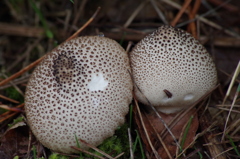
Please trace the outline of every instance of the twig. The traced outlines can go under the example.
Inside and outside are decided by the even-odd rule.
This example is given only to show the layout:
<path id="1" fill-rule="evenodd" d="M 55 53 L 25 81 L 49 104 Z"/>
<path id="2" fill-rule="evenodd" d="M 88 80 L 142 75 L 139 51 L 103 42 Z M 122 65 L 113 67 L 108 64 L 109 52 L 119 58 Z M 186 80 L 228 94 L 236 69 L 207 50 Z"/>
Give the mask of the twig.
<path id="1" fill-rule="evenodd" d="M 44 55 L 44 56 L 35 61 L 29 65 L 13 75 L 6 79 L 0 82 L 0 86 L 1 86 L 18 77 L 22 74 L 34 67 L 38 64 L 44 59 L 46 55 Z M 80 29 L 65 41 L 68 41 L 74 38 L 84 29 L 92 22 L 99 11 L 100 9 L 100 7 L 98 7 L 98 8 L 94 14 Z"/>
<path id="2" fill-rule="evenodd" d="M 45 56 L 44 56 L 40 58 L 29 65 L 18 72 L 14 74 L 6 79 L 0 82 L 0 86 L 4 85 L 5 84 L 18 77 L 35 66 L 41 62 L 43 58 L 44 60 Z"/>
<path id="3" fill-rule="evenodd" d="M 172 159 L 172 157 L 167 147 L 162 138 L 159 134 L 154 126 L 151 121 L 147 118 L 147 119 L 154 131 L 157 136 L 157 137 L 165 150 L 169 158 L 170 159 Z M 146 113 L 144 111 L 144 113 L 146 117 Z"/>
<path id="4" fill-rule="evenodd" d="M 194 18 L 196 15 L 201 3 L 201 0 L 196 0 L 193 8 L 189 14 L 188 15 L 190 20 L 194 19 Z M 194 22 L 190 22 L 192 23 L 189 23 L 188 27 L 188 31 L 192 33 L 193 36 L 197 39 L 198 39 L 197 29 L 196 28 L 196 24 Z"/>
<path id="5" fill-rule="evenodd" d="M 21 62 L 19 61 L 21 61 L 34 49 L 41 40 L 43 38 L 39 38 L 35 40 L 33 44 L 29 45 L 25 52 L 15 61 L 5 70 L 8 72 L 13 68 Z"/>
<path id="6" fill-rule="evenodd" d="M 144 1 L 136 8 L 132 14 L 128 19 L 123 26 L 125 28 L 126 28 L 130 25 L 133 20 L 137 15 L 144 7 L 149 1 L 150 0 L 146 0 Z"/>
<path id="7" fill-rule="evenodd" d="M 20 109 L 15 107 L 11 107 L 7 105 L 1 104 L 0 103 L 0 108 L 10 111 L 15 112 L 24 112 Z"/>
<path id="8" fill-rule="evenodd" d="M 65 17 L 63 31 L 64 29 L 65 33 L 69 25 L 69 23 L 71 16 L 72 13 L 70 9 L 66 9 L 65 14 L 66 12 L 66 16 Z"/>
<path id="9" fill-rule="evenodd" d="M 225 1 L 219 0 L 208 0 L 218 6 L 224 4 L 223 7 L 225 9 L 231 12 L 238 12 L 239 10 L 240 9 L 236 6 L 229 4 L 225 4 L 224 5 Z"/>
<path id="10" fill-rule="evenodd" d="M 163 124 L 164 126 L 167 130 L 169 134 L 170 134 L 178 148 L 182 148 L 181 147 L 178 141 L 172 132 L 169 128 L 165 121 L 163 119 L 157 111 L 152 105 L 151 107 L 152 109 L 156 114 L 160 120 Z M 182 155 L 185 157 L 185 154 Z"/>
<path id="11" fill-rule="evenodd" d="M 10 101 L 10 102 L 18 104 L 20 102 L 15 100 L 2 95 L 0 95 L 0 99 L 1 98 L 5 100 Z"/>
<path id="12" fill-rule="evenodd" d="M 162 21 L 163 21 L 164 24 L 168 24 L 168 23 L 164 15 L 160 9 L 158 8 L 155 0 L 150 0 L 151 3 L 153 7 Z"/>
<path id="13" fill-rule="evenodd" d="M 185 1 L 182 7 L 178 13 L 175 17 L 173 21 L 171 22 L 171 26 L 176 26 L 176 25 L 180 18 L 187 8 L 191 2 L 193 0 L 185 0 Z"/>
<path id="14" fill-rule="evenodd" d="M 65 41 L 68 41 L 78 36 L 78 34 L 90 24 L 94 19 L 100 10 L 102 8 L 100 7 L 99 6 L 91 18 L 77 31 L 70 37 Z"/>
<path id="15" fill-rule="evenodd" d="M 27 37 L 38 37 L 36 38 L 43 37 L 44 35 L 44 30 L 43 28 L 27 26 L 17 25 L 15 24 L 3 23 L 1 21 L 0 26 L 0 34 L 11 35 Z"/>
<path id="16" fill-rule="evenodd" d="M 233 108 L 237 98 L 240 91 L 240 84 L 239 84 L 236 92 L 233 100 L 232 104 L 228 113 L 228 115 L 226 119 L 226 121 L 224 127 L 223 135 L 222 136 L 221 141 L 223 141 L 224 137 L 225 137 L 227 125 L 231 114 Z"/>
<path id="17" fill-rule="evenodd" d="M 10 83 L 3 86 L 0 86 L 0 90 L 2 90 L 12 86 L 12 84 L 16 85 L 20 84 L 25 83 L 27 82 L 30 75 L 26 75 L 26 76 L 21 77 L 23 78 L 19 78 L 9 82 Z"/>
<path id="18" fill-rule="evenodd" d="M 87 0 L 82 0 L 80 5 L 78 9 L 76 8 L 75 7 L 76 11 L 76 14 L 73 15 L 75 15 L 74 18 L 72 25 L 73 26 L 75 26 L 77 23 L 81 15 L 82 13 L 83 15 L 84 8 L 86 4 Z M 73 29 L 72 26 L 69 32 L 72 32 Z"/>
<path id="19" fill-rule="evenodd" d="M 200 109 L 199 113 L 204 115 L 199 118 L 200 128 L 203 132 L 206 132 L 203 135 L 204 142 L 207 143 L 215 143 L 219 141 L 220 137 L 215 135 L 215 134 L 220 133 L 216 130 L 218 129 L 213 129 L 213 127 L 217 126 L 214 124 L 214 120 L 212 120 L 212 116 L 210 115 L 209 110 L 206 110 Z M 213 145 L 205 146 L 208 151 L 210 154 L 211 155 L 207 154 L 210 159 L 214 158 L 222 152 L 223 152 L 224 149 L 222 145 L 212 144 Z M 219 155 L 217 159 L 226 159 L 226 155 L 224 154 L 223 153 L 220 157 Z M 203 112 L 204 110 L 204 114 Z"/>
<path id="20" fill-rule="evenodd" d="M 234 84 L 234 83 L 240 72 L 240 60 L 239 62 L 233 76 L 231 82 L 229 86 L 226 94 L 223 101 L 222 105 L 224 105 L 228 96 L 229 96 L 231 90 Z"/>
<path id="21" fill-rule="evenodd" d="M 225 36 L 223 37 L 214 37 L 211 42 L 215 46 L 227 47 L 231 47 L 240 48 L 240 38 L 230 37 Z M 205 41 L 205 43 L 210 40 L 211 37 L 204 36 L 200 36 L 199 40 L 200 40 L 201 43 L 204 43 Z M 224 74 L 226 74 L 225 72 Z"/>
<path id="22" fill-rule="evenodd" d="M 115 157 L 113 158 L 116 159 L 120 157 L 125 153 L 123 152 L 121 153 Z"/>
<path id="23" fill-rule="evenodd" d="M 229 108 L 219 108 L 220 107 L 216 108 L 222 111 L 220 112 L 223 112 L 223 110 L 227 112 L 229 112 Z M 240 114 L 240 111 L 234 110 L 230 110 L 232 111 L 231 112 Z M 225 105 L 223 106 L 225 107 Z M 230 108 L 231 109 L 231 105 Z M 214 117 L 215 117 L 215 116 L 214 115 Z"/>
<path id="24" fill-rule="evenodd" d="M 103 155 L 110 159 L 115 159 L 113 157 L 104 152 L 92 145 L 81 139 L 78 140 L 80 141 L 86 145 L 87 146 L 98 152 Z"/>
<path id="25" fill-rule="evenodd" d="M 126 54 L 129 54 L 130 49 L 133 44 L 133 42 L 129 41 L 126 49 Z"/>
<path id="26" fill-rule="evenodd" d="M 13 116 L 19 113 L 20 112 L 13 112 L 12 114 L 12 111 L 7 111 L 9 112 L 6 112 L 0 115 L 1 118 L 4 117 L 3 119 L 0 119 L 0 123 Z M 24 106 L 24 102 L 23 104 L 21 104 L 15 107 L 16 108 L 20 108 Z"/>
<path id="27" fill-rule="evenodd" d="M 214 28 L 221 30 L 223 30 L 225 33 L 234 37 L 239 37 L 239 35 L 238 34 L 233 32 L 226 29 L 225 29 L 219 25 L 199 15 L 196 15 L 196 19 L 199 19 L 200 21 L 205 23 L 209 25 Z M 179 4 L 174 2 L 170 0 L 160 0 L 167 4 L 171 6 L 180 10 L 181 8 L 181 6 Z M 190 11 L 186 10 L 184 11 L 187 13 Z M 180 27 L 180 25 L 177 25 L 177 27 Z"/>
<path id="28" fill-rule="evenodd" d="M 157 111 L 152 105 L 151 103 L 141 90 L 135 82 L 134 84 L 141 94 L 142 94 L 149 104 L 151 109 L 152 109 L 159 119 L 163 124 L 164 126 L 167 130 L 173 139 L 175 143 L 179 148 L 181 147 L 176 138 L 172 132 L 169 128 L 165 121 L 163 119 Z M 134 97 L 134 101 L 136 102 L 136 100 Z M 140 111 L 139 109 L 139 113 L 142 113 Z M 183 154 L 184 156 L 186 155 L 184 154 Z M 142 114 L 138 114 L 140 115 Z"/>
<path id="29" fill-rule="evenodd" d="M 95 154 L 85 150 L 77 147 L 71 146 L 71 148 L 72 148 L 79 151 L 90 155 L 96 157 L 100 159 L 104 159 L 104 157 L 99 156 Z"/>
<path id="30" fill-rule="evenodd" d="M 161 158 L 158 154 L 156 150 L 152 144 L 152 142 L 151 141 L 148 133 L 144 122 L 142 116 L 141 111 L 140 111 L 138 103 L 135 97 L 134 96 L 134 101 L 136 105 L 137 110 L 140 120 L 142 124 L 142 126 L 144 130 L 144 132 L 146 136 L 148 142 L 154 154 L 157 159 L 161 159 Z"/>
<path id="31" fill-rule="evenodd" d="M 232 136 L 237 134 L 238 135 L 237 133 L 239 133 L 240 128 L 239 124 L 240 126 L 240 119 L 235 120 L 237 121 L 233 121 L 235 122 L 231 124 L 232 129 L 235 129 L 233 130 L 232 130 L 231 134 Z M 237 113 L 240 114 L 240 111 Z M 228 129 L 228 131 L 229 131 L 229 130 Z"/>

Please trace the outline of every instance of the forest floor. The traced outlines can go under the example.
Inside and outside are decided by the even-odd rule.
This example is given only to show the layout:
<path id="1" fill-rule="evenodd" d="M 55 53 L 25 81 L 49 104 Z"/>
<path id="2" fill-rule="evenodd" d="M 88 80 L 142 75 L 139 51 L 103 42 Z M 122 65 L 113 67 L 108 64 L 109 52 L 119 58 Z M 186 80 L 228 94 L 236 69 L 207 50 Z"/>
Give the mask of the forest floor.
<path id="1" fill-rule="evenodd" d="M 216 158 L 220 159 L 231 158 L 240 158 L 240 101 L 239 97 L 240 87 L 239 83 L 240 61 L 240 0 L 197 0 L 193 1 L 189 0 L 117 0 L 113 1 L 101 0 L 84 0 L 80 1 L 60 0 L 45 1 L 23 0 L 2 0 L 0 4 L 0 118 L 0 157 L 5 159 L 18 158 L 64 158 L 64 156 L 52 152 L 37 142 L 26 123 L 24 108 L 24 93 L 29 78 L 34 68 L 38 63 L 40 58 L 67 39 L 88 21 L 92 21 L 80 32 L 79 36 L 90 35 L 101 35 L 116 40 L 126 49 L 130 42 L 137 43 L 144 37 L 155 30 L 160 26 L 165 24 L 180 28 L 190 33 L 204 45 L 212 56 L 217 68 L 219 85 L 211 93 L 211 98 L 200 102 L 197 106 L 197 126 L 194 131 L 194 140 L 188 143 L 188 147 L 171 149 L 168 142 L 161 150 L 166 152 L 166 156 L 163 156 L 156 150 L 159 145 L 155 145 L 151 146 L 151 141 L 143 138 L 145 131 L 152 131 L 151 133 L 156 133 L 152 130 L 144 130 L 141 126 L 143 120 L 139 117 L 139 113 L 145 115 L 138 108 L 138 103 L 132 102 L 134 118 L 130 113 L 127 117 L 132 117 L 132 119 L 128 120 L 122 131 L 131 136 L 133 144 L 137 148 L 133 150 L 130 146 L 122 145 L 128 148 L 120 150 L 126 153 L 118 158 Z M 127 132 L 127 127 L 132 124 L 130 133 Z M 99 7 L 101 7 L 97 14 L 92 17 Z M 106 153 L 113 154 L 110 149 Z M 128 122 L 133 119 L 133 124 Z M 129 138 L 125 137 L 128 144 Z M 143 140 L 138 140 L 139 136 Z M 79 156 L 79 158 L 84 158 L 84 156 Z M 116 134 L 122 134 L 117 131 Z M 68 158 L 73 158 L 77 155 L 70 157 Z M 85 158 L 94 158 L 89 156 Z"/>

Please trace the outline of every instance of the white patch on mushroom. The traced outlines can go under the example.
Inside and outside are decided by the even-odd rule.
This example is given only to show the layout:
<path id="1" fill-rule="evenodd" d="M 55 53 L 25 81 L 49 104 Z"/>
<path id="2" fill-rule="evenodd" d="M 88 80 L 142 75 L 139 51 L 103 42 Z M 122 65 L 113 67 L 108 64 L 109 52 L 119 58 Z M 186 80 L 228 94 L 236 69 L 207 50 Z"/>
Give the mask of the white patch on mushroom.
<path id="1" fill-rule="evenodd" d="M 164 96 L 162 100 L 162 102 L 166 103 L 167 102 L 172 101 L 172 98 L 170 98 L 166 96 Z"/>
<path id="2" fill-rule="evenodd" d="M 192 100 L 194 97 L 194 95 L 192 94 L 187 94 L 184 98 L 185 101 Z"/>
<path id="3" fill-rule="evenodd" d="M 105 37 L 93 36 L 82 36 L 63 43 L 47 55 L 43 60 L 36 68 L 29 80 L 25 95 L 25 109 L 27 118 L 32 131 L 36 137 L 43 145 L 56 152 L 68 153 L 70 154 L 79 152 L 70 147 L 76 145 L 75 137 L 83 139 L 88 143 L 96 147 L 100 144 L 107 138 L 113 136 L 115 130 L 124 123 L 126 114 L 128 113 L 129 107 L 128 107 L 132 100 L 132 91 L 133 87 L 131 77 L 128 71 L 130 68 L 128 56 L 123 48 L 115 41 Z M 81 143 L 79 148 L 87 150 L 89 147 Z"/>
<path id="4" fill-rule="evenodd" d="M 186 108 L 191 105 L 203 96 L 206 92 L 211 90 L 217 84 L 217 73 L 215 65 L 210 55 L 201 43 L 188 33 L 180 29 L 165 25 L 158 28 L 159 29 L 148 35 L 137 44 L 135 46 L 130 53 L 130 60 L 132 71 L 132 75 L 134 83 L 134 92 L 138 101 L 146 105 L 157 107 L 159 111 L 167 114 L 176 112 Z M 141 87 L 141 90 L 137 89 Z"/>
<path id="5" fill-rule="evenodd" d="M 88 88 L 90 91 L 94 91 L 103 90 L 107 87 L 108 83 L 108 81 L 104 79 L 103 74 L 101 73 L 97 74 L 92 74 L 91 80 L 88 84 Z"/>

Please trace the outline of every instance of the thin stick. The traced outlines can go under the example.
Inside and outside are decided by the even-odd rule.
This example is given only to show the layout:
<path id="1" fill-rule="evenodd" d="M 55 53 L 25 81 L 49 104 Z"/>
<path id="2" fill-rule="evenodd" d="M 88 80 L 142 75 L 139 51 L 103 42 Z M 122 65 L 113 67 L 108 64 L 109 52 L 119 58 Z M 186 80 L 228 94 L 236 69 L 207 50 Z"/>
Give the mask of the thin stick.
<path id="1" fill-rule="evenodd" d="M 45 54 L 44 56 L 40 58 L 24 68 L 18 72 L 14 74 L 8 78 L 0 82 L 0 86 L 1 86 L 20 76 L 21 75 L 35 66 L 41 62 L 45 57 Z"/>
<path id="2" fill-rule="evenodd" d="M 17 114 L 18 113 L 20 112 L 15 112 L 11 114 L 11 112 L 9 111 L 7 112 L 6 112 L 0 115 L 0 117 L 4 117 L 4 119 L 0 119 L 0 123 L 9 118 Z M 14 108 L 20 108 L 24 106 L 24 104 L 25 103 L 21 104 Z"/>
<path id="3" fill-rule="evenodd" d="M 133 44 L 133 42 L 129 41 L 126 49 L 126 54 L 129 54 L 130 49 Z"/>
<path id="4" fill-rule="evenodd" d="M 191 20 L 195 18 L 193 17 L 195 17 L 198 10 L 200 6 L 201 2 L 201 0 L 196 0 L 193 8 L 191 11 L 192 12 L 187 15 L 189 15 L 189 19 Z M 196 26 L 197 25 L 193 22 L 192 22 L 190 23 L 189 24 L 189 32 L 191 32 L 193 36 L 197 39 L 198 39 L 197 31 Z"/>
<path id="5" fill-rule="evenodd" d="M 235 71 L 230 84 L 228 88 L 227 92 L 224 98 L 222 105 L 224 105 L 226 101 L 226 100 L 229 95 L 234 83 L 238 76 L 240 72 L 240 61 L 239 61 L 238 65 Z"/>
<path id="6" fill-rule="evenodd" d="M 172 159 L 172 157 L 167 147 L 162 138 L 159 134 L 154 126 L 151 121 L 147 118 L 147 119 L 154 131 L 157 136 L 157 137 L 165 150 L 169 158 L 170 159 Z M 145 115 L 146 117 L 146 114 L 147 113 L 143 112 Z"/>
<path id="7" fill-rule="evenodd" d="M 217 6 L 221 5 L 224 4 L 224 5 L 223 6 L 223 8 L 231 12 L 239 12 L 239 6 L 235 6 L 230 4 L 225 4 L 223 3 L 226 1 L 218 0 L 209 0 L 209 1 Z"/>
<path id="8" fill-rule="evenodd" d="M 181 148 L 181 147 L 178 141 L 168 126 L 161 116 L 153 106 L 151 105 L 152 110 L 154 111 L 157 116 L 163 124 L 165 128 L 166 128 L 168 132 L 172 137 L 174 141 L 177 146 L 177 147 Z M 185 158 L 185 154 L 183 154 L 184 156 Z"/>
<path id="9" fill-rule="evenodd" d="M 0 86 L 1 86 L 18 77 L 22 74 L 29 70 L 38 64 L 44 59 L 46 55 L 44 55 L 44 56 L 40 58 L 34 62 L 24 68 L 18 72 L 14 74 L 8 78 L 0 82 Z M 91 23 L 96 16 L 100 9 L 100 7 L 98 7 L 98 8 L 94 14 L 80 29 L 65 41 L 68 41 L 74 38 L 84 29 Z"/>
<path id="10" fill-rule="evenodd" d="M 185 0 L 185 1 L 182 7 L 174 19 L 171 23 L 171 26 L 176 26 L 176 25 L 180 18 L 187 8 L 191 2 L 193 0 Z"/>
<path id="11" fill-rule="evenodd" d="M 87 1 L 88 0 L 82 0 L 79 6 L 79 8 L 77 8 L 75 7 L 76 14 L 75 12 L 74 17 L 74 19 L 72 25 L 72 26 L 76 26 L 77 23 L 81 15 L 81 13 L 82 15 Z M 71 27 L 69 32 L 72 32 L 73 28 Z M 74 6 L 76 5 L 77 7 L 76 3 Z"/>
<path id="12" fill-rule="evenodd" d="M 146 0 L 144 1 L 136 8 L 132 14 L 128 19 L 124 25 L 123 27 L 126 28 L 130 25 L 133 20 L 137 15 L 144 7 L 145 5 L 146 7 L 146 5 L 149 1 L 150 0 Z"/>
<path id="13" fill-rule="evenodd" d="M 125 153 L 123 152 L 121 153 L 114 158 L 115 159 L 116 159 L 120 157 Z"/>
<path id="14" fill-rule="evenodd" d="M 10 102 L 18 104 L 20 102 L 15 100 L 2 95 L 0 95 L 0 99 L 1 98 L 5 100 L 10 101 Z"/>
<path id="15" fill-rule="evenodd" d="M 72 146 L 70 147 L 72 148 L 79 151 L 90 155 L 96 157 L 100 159 L 104 159 L 104 157 L 99 156 L 93 153 L 87 151 L 83 149 Z"/>
<path id="16" fill-rule="evenodd" d="M 168 23 L 164 15 L 160 9 L 158 8 L 155 0 L 150 0 L 151 3 L 153 7 L 162 21 L 163 21 L 164 24 L 168 24 Z"/>
<path id="17" fill-rule="evenodd" d="M 147 140 L 156 158 L 159 159 L 161 158 L 158 154 L 156 150 L 152 144 L 152 143 L 148 134 L 147 129 L 146 130 L 145 124 L 143 120 L 141 112 L 139 108 L 137 100 L 136 100 L 134 96 L 134 101 L 136 105 L 138 114 L 141 122 L 142 124 L 142 126 L 144 130 Z"/>
<path id="18" fill-rule="evenodd" d="M 92 145 L 81 139 L 78 140 L 80 141 L 86 145 L 87 146 L 98 152 L 106 157 L 110 159 L 115 159 L 113 157 L 104 152 Z"/>
<path id="19" fill-rule="evenodd" d="M 130 159 L 134 159 L 134 157 L 132 147 L 132 139 L 131 135 L 130 128 L 128 128 L 128 132 L 129 142 L 130 156 Z"/>
<path id="20" fill-rule="evenodd" d="M 221 140 L 223 141 L 224 138 L 226 133 L 227 124 L 229 120 L 232 110 L 238 96 L 240 89 L 240 84 L 239 84 L 236 92 L 231 106 L 226 120 L 223 133 Z"/>
<path id="21" fill-rule="evenodd" d="M 9 105 L 0 104 L 0 108 L 10 111 L 15 112 L 22 112 L 24 111 L 18 108 L 7 106 Z"/>
<path id="22" fill-rule="evenodd" d="M 134 84 L 136 87 L 147 101 L 149 103 L 150 107 L 154 112 L 162 123 L 163 123 L 164 126 L 172 137 L 175 142 L 175 143 L 180 149 L 180 144 L 178 142 L 176 138 L 171 131 L 166 123 L 157 111 L 152 105 L 151 103 L 141 90 L 135 82 Z M 139 114 L 140 112 L 141 113 L 140 110 L 139 109 Z M 134 100 L 135 101 L 136 101 L 135 97 Z M 132 79 L 133 79 L 133 78 L 131 75 Z M 184 156 L 186 155 L 184 154 L 183 154 Z M 141 118 L 141 114 L 140 115 Z M 147 133 L 146 135 L 148 135 Z M 137 106 L 137 103 L 136 104 Z"/>
<path id="23" fill-rule="evenodd" d="M 225 29 L 221 26 L 205 18 L 201 15 L 196 15 L 196 18 L 193 20 L 198 19 L 202 22 L 207 24 L 214 28 L 221 30 L 222 30 L 227 34 L 234 37 L 239 37 L 239 35 L 238 34 L 226 29 Z M 171 6 L 180 10 L 181 8 L 181 6 L 177 3 L 174 2 L 170 0 L 160 0 L 167 4 Z M 177 25 L 177 27 L 180 27 L 186 24 L 184 23 L 185 24 Z M 187 13 L 190 11 L 186 10 L 184 11 Z"/>
<path id="24" fill-rule="evenodd" d="M 91 18 L 78 30 L 70 37 L 65 41 L 68 41 L 78 36 L 78 34 L 90 24 L 94 19 L 100 10 L 102 8 L 100 7 L 99 6 Z"/>

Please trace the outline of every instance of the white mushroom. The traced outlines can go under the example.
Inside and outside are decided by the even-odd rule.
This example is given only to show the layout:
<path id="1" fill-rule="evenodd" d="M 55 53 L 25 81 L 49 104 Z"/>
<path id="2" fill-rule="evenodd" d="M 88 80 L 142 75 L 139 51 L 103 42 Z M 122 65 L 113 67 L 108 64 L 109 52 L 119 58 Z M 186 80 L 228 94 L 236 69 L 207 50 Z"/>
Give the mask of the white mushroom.
<path id="1" fill-rule="evenodd" d="M 26 90 L 25 101 L 25 109 L 29 125 L 34 134 L 43 145 L 57 152 L 70 153 L 76 153 L 76 151 L 69 146 L 76 146 L 75 134 L 78 139 L 82 139 L 91 144 L 97 146 L 105 139 L 113 135 L 116 128 L 125 122 L 125 116 L 128 112 L 128 106 L 132 99 L 132 82 L 128 70 L 130 67 L 128 57 L 123 48 L 115 41 L 104 37 L 92 36 L 86 36 L 71 40 L 60 45 L 51 52 L 46 57 L 34 71 L 30 79 Z M 80 143 L 81 148 L 87 149 L 83 143 Z"/>
<path id="2" fill-rule="evenodd" d="M 216 69 L 212 59 L 205 48 L 195 39 L 188 33 L 182 30 L 168 26 L 162 26 L 157 30 L 144 38 L 135 46 L 130 54 L 130 59 L 134 83 L 134 91 L 138 100 L 145 105 L 151 105 L 163 113 L 174 113 L 189 106 L 202 97 L 206 92 L 210 90 L 216 85 L 217 79 Z"/>

